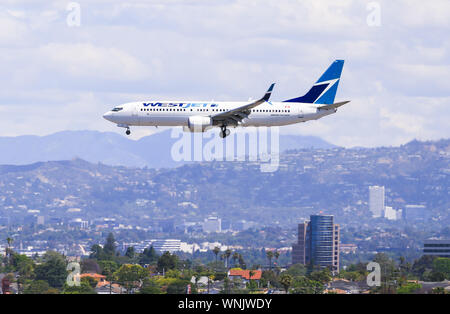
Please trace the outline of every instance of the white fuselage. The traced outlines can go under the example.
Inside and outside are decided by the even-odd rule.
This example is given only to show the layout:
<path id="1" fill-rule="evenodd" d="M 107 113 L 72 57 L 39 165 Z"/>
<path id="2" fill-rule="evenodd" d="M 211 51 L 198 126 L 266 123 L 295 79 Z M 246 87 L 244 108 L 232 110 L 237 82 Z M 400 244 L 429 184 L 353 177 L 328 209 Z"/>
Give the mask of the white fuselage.
<path id="1" fill-rule="evenodd" d="M 131 126 L 187 126 L 189 117 L 194 116 L 199 116 L 212 117 L 216 115 L 248 104 L 248 102 L 220 102 L 170 101 L 156 102 L 136 102 L 128 103 L 118 106 L 104 114 L 104 118 L 119 125 L 124 127 Z M 336 109 L 318 109 L 317 105 L 308 103 L 278 102 L 273 102 L 267 101 L 250 110 L 250 114 L 237 125 L 243 127 L 252 126 L 281 126 L 318 119 L 322 117 L 336 112 Z M 236 125 L 229 125 L 230 128 Z"/>

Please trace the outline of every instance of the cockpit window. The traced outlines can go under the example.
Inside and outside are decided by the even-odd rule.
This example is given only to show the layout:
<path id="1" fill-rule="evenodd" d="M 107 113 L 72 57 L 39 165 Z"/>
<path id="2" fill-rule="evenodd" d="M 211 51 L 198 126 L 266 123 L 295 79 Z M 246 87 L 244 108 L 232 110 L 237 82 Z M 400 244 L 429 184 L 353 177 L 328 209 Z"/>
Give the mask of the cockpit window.
<path id="1" fill-rule="evenodd" d="M 113 112 L 117 112 L 122 110 L 124 108 L 120 107 L 116 107 L 112 109 Z"/>

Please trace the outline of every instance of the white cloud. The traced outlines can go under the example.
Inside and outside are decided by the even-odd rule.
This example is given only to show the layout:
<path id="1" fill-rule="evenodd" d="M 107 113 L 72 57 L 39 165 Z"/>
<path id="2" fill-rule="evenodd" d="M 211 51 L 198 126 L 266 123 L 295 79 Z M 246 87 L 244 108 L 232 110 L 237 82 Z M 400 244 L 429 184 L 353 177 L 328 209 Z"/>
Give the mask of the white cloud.
<path id="1" fill-rule="evenodd" d="M 66 2 L 55 0 L 18 1 L 6 0 L 1 3 L 0 26 L 0 65 L 4 74 L 0 79 L 0 122 L 5 126 L 3 135 L 42 134 L 68 129 L 122 130 L 101 119 L 101 114 L 113 104 L 149 98 L 180 99 L 235 100 L 259 97 L 272 81 L 278 82 L 273 99 L 282 100 L 305 93 L 333 59 L 342 57 L 346 61 L 337 99 L 353 101 L 336 114 L 317 121 L 281 128 L 281 133 L 297 133 L 317 135 L 339 145 L 354 146 L 397 145 L 414 138 L 433 139 L 449 136 L 450 99 L 448 74 L 450 70 L 449 39 L 450 4 L 447 0 L 423 1 L 381 1 L 381 27 L 369 27 L 366 22 L 367 13 L 366 2 L 353 0 L 331 1 L 259 1 L 239 0 L 159 1 L 79 0 L 81 7 L 81 27 L 68 27 L 66 23 Z M 135 137 L 154 131 L 148 128 L 136 128 Z"/>
<path id="2" fill-rule="evenodd" d="M 39 49 L 43 59 L 47 61 L 45 66 L 51 67 L 56 72 L 62 72 L 72 76 L 83 78 L 94 78 L 124 80 L 137 80 L 146 78 L 151 72 L 138 60 L 132 56 L 116 48 L 104 48 L 85 43 L 69 44 L 52 43 L 42 47 Z"/>

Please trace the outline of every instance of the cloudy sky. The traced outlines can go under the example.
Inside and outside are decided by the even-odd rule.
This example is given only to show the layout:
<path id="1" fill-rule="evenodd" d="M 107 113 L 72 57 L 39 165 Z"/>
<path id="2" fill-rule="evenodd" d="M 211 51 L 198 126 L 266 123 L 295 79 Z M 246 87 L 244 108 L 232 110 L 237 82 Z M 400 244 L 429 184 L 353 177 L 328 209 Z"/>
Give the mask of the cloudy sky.
<path id="1" fill-rule="evenodd" d="M 0 137 L 30 134 L 44 135 L 63 130 L 93 130 L 123 132 L 100 116 L 114 105 L 130 101 L 157 99 L 216 100 L 243 100 L 260 97 L 272 81 L 277 83 L 272 100 L 283 100 L 304 94 L 334 59 L 346 59 L 344 70 L 336 100 L 353 100 L 336 114 L 317 121 L 281 128 L 281 133 L 317 135 L 337 145 L 357 146 L 399 145 L 413 139 L 431 139 L 448 138 L 450 134 L 450 0 L 420 1 L 416 0 L 390 1 L 336 0 L 326 1 L 272 0 L 190 0 L 130 1 L 79 0 L 80 26 L 73 26 L 76 9 L 67 10 L 70 1 L 56 0 L 2 0 L 0 4 L 0 68 L 2 72 L 0 94 Z M 155 132 L 155 128 L 135 128 L 134 138 Z"/>

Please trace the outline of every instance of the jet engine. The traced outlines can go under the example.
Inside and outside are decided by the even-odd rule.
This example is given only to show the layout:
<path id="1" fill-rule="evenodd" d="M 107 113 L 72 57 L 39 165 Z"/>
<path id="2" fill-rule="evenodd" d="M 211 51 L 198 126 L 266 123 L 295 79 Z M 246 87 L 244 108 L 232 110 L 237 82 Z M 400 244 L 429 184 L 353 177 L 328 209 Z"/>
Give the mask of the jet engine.
<path id="1" fill-rule="evenodd" d="M 213 125 L 211 117 L 203 116 L 192 116 L 188 118 L 188 130 L 186 131 L 195 132 L 204 132 Z"/>

